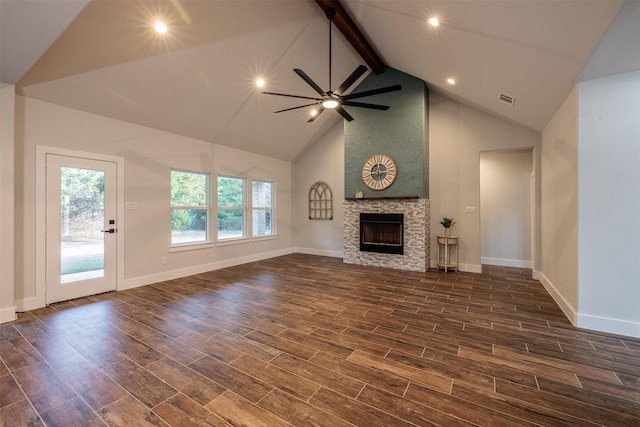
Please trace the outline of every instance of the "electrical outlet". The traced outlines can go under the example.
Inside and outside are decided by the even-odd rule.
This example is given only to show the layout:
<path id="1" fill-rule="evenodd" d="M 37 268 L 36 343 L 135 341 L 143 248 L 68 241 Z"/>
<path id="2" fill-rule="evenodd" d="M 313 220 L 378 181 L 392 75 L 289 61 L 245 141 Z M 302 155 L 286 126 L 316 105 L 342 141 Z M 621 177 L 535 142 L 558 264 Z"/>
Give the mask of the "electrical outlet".
<path id="1" fill-rule="evenodd" d="M 161 263 L 163 264 L 161 265 L 166 265 L 167 263 L 167 257 L 162 257 Z"/>

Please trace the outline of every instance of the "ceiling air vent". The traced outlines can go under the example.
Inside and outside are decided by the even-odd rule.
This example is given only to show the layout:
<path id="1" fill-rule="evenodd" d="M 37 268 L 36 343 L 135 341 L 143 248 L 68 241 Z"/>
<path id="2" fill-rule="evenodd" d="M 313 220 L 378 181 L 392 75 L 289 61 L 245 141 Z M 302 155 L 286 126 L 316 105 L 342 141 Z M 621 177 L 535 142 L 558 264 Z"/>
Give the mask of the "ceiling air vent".
<path id="1" fill-rule="evenodd" d="M 515 104 L 515 98 L 511 96 L 501 93 L 499 95 L 499 101 L 503 102 L 512 106 L 516 105 Z"/>

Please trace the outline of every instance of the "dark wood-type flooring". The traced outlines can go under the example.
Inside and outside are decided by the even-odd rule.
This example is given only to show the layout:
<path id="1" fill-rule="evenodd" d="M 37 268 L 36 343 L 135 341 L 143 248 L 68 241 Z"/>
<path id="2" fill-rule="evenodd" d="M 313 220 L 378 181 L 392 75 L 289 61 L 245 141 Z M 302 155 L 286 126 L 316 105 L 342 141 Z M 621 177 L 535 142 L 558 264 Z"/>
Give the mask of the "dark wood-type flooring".
<path id="1" fill-rule="evenodd" d="M 88 297 L 21 314 L 16 322 L 0 325 L 0 426 L 186 425 L 241 426 L 414 426 L 437 425 L 545 426 L 568 425 L 640 426 L 640 340 L 573 328 L 538 281 L 531 280 L 529 270 L 486 266 L 484 274 L 429 272 L 424 274 L 344 264 L 341 259 L 295 254 L 123 291 Z"/>

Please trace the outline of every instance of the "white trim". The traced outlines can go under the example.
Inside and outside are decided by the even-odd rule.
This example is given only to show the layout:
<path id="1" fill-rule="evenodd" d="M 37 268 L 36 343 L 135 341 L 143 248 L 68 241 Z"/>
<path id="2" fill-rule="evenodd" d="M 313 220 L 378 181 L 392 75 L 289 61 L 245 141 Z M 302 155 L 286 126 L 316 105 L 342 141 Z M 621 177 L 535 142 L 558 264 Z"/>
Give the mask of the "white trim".
<path id="1" fill-rule="evenodd" d="M 525 260 L 505 259 L 495 258 L 481 257 L 481 264 L 486 265 L 491 265 L 511 267 L 526 268 L 532 269 L 532 262 Z"/>
<path id="2" fill-rule="evenodd" d="M 568 319 L 574 326 L 577 325 L 577 313 L 573 306 L 567 301 L 564 297 L 548 279 L 542 272 L 533 271 L 532 278 L 540 281 L 543 286 L 558 305 Z"/>
<path id="3" fill-rule="evenodd" d="M 482 273 L 482 265 L 468 264 L 459 264 L 459 271 L 465 272 L 478 273 Z M 436 262 L 436 268 L 437 266 L 437 260 Z"/>
<path id="4" fill-rule="evenodd" d="M 16 308 L 14 305 L 13 307 L 9 307 L 4 309 L 0 309 L 0 323 L 10 322 L 16 320 Z"/>
<path id="5" fill-rule="evenodd" d="M 200 243 L 192 243 L 178 244 L 169 246 L 168 253 L 175 252 L 180 252 L 193 250 L 206 249 L 215 247 L 217 245 L 213 242 L 204 242 Z"/>
<path id="6" fill-rule="evenodd" d="M 458 270 L 462 272 L 478 273 L 482 273 L 482 265 L 468 264 L 459 264 L 458 266 Z M 430 262 L 430 268 L 433 269 L 438 269 L 437 260 L 431 259 Z"/>
<path id="7" fill-rule="evenodd" d="M 640 322 L 632 322 L 620 319 L 616 319 L 604 317 L 588 315 L 579 313 L 577 316 L 577 322 L 576 326 L 580 328 L 584 328 L 598 331 L 616 334 L 632 337 L 640 338 Z"/>
<path id="8" fill-rule="evenodd" d="M 125 216 L 124 189 L 124 159 L 120 157 L 40 145 L 36 145 L 36 165 L 35 169 L 36 179 L 35 193 L 36 215 L 36 242 L 35 265 L 36 293 L 35 297 L 22 300 L 18 307 L 23 311 L 44 307 L 46 303 L 45 295 L 46 291 L 45 273 L 46 247 L 46 237 L 45 233 L 46 227 L 46 155 L 48 154 L 89 159 L 112 162 L 116 164 L 117 194 L 116 193 L 117 213 L 116 224 L 118 225 L 117 254 L 116 289 L 120 290 L 124 280 L 124 253 L 125 227 L 124 220 Z"/>
<path id="9" fill-rule="evenodd" d="M 16 308 L 17 312 L 24 312 L 44 307 L 39 303 L 38 298 L 34 297 L 30 297 L 32 298 L 28 298 L 16 301 Z"/>
<path id="10" fill-rule="evenodd" d="M 118 288 L 118 290 L 130 289 L 164 281 L 171 280 L 220 269 L 271 258 L 291 254 L 292 252 L 291 248 L 241 257 L 199 265 L 170 271 L 127 279 L 124 281 L 123 285 Z"/>
<path id="11" fill-rule="evenodd" d="M 344 258 L 343 251 L 336 251 L 323 249 L 309 248 L 295 247 L 293 252 L 313 255 L 324 256 L 339 258 Z"/>

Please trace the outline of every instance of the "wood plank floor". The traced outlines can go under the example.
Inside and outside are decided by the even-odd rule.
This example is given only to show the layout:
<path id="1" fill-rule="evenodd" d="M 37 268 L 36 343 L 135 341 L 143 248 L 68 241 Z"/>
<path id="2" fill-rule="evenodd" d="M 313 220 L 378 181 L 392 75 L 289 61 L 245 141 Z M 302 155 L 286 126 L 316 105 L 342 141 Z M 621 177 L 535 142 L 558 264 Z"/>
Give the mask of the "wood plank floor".
<path id="1" fill-rule="evenodd" d="M 573 328 L 538 281 L 531 280 L 529 270 L 486 266 L 484 274 L 429 272 L 423 274 L 343 264 L 341 259 L 295 254 L 119 292 L 113 292 L 58 304 L 19 315 L 18 321 L 0 325 L 0 426 L 48 425 L 53 426 L 168 426 L 206 425 L 221 426 L 413 426 L 442 425 L 541 426 L 574 425 L 640 426 L 640 340 Z"/>

